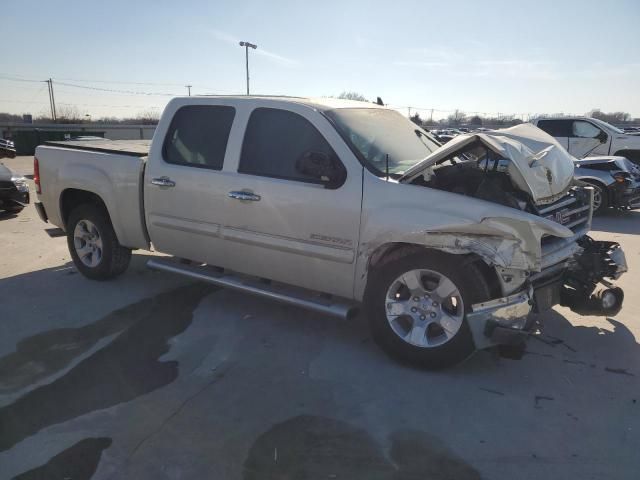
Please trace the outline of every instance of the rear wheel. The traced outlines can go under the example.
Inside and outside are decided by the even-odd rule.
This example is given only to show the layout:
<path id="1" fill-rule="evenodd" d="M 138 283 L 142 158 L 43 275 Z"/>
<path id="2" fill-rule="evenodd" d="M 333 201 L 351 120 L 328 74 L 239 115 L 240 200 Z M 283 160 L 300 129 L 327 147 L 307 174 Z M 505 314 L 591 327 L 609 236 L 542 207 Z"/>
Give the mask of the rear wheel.
<path id="1" fill-rule="evenodd" d="M 475 347 L 466 316 L 473 304 L 490 299 L 490 291 L 486 280 L 473 264 L 463 264 L 464 257 L 436 252 L 411 253 L 385 264 L 371 272 L 372 277 L 365 296 L 365 305 L 374 339 L 388 354 L 404 362 L 430 369 L 444 368 L 460 362 L 472 354 Z"/>
<path id="2" fill-rule="evenodd" d="M 88 278 L 98 280 L 104 280 L 112 278 L 124 272 L 128 267 L 131 256 L 131 250 L 120 245 L 118 241 L 107 212 L 103 207 L 93 204 L 85 204 L 77 207 L 71 212 L 67 226 L 67 241 L 70 254 L 77 269 Z"/>
<path id="3" fill-rule="evenodd" d="M 598 215 L 603 213 L 607 209 L 609 205 L 608 195 L 608 191 L 606 187 L 600 183 L 587 181 L 587 183 L 594 188 L 593 209 L 594 215 Z"/>

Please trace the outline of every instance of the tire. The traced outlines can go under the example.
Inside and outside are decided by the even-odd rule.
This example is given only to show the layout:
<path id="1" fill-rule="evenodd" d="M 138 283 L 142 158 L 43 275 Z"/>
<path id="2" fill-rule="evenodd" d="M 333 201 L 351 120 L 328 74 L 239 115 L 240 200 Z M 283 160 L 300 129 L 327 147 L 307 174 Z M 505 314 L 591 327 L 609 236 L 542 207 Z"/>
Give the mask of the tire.
<path id="1" fill-rule="evenodd" d="M 593 215 L 599 215 L 603 213 L 608 209 L 609 205 L 609 201 L 608 190 L 606 186 L 598 182 L 585 180 L 585 184 L 586 183 L 594 188 L 594 206 Z M 600 198 L 599 203 L 596 199 Z"/>
<path id="2" fill-rule="evenodd" d="M 128 267 L 131 257 L 131 250 L 119 244 L 108 214 L 104 207 L 94 204 L 84 204 L 77 207 L 70 213 L 67 225 L 67 241 L 70 254 L 76 267 L 85 277 L 95 280 L 105 280 L 113 278 L 123 273 Z"/>
<path id="3" fill-rule="evenodd" d="M 476 350 L 466 316 L 473 304 L 491 299 L 490 289 L 486 279 L 473 263 L 465 262 L 469 257 L 424 250 L 403 255 L 399 252 L 372 271 L 365 295 L 365 308 L 374 340 L 390 356 L 404 363 L 428 369 L 441 369 L 457 364 L 467 358 Z M 392 316 L 399 313 L 388 306 L 395 303 L 388 297 L 391 291 L 393 298 L 403 298 L 407 292 L 398 280 L 404 273 L 419 271 L 419 280 L 425 288 L 424 300 L 416 303 L 417 295 L 410 298 L 411 310 L 416 307 L 418 318 L 411 317 L 411 322 L 405 314 L 389 319 L 388 314 Z M 453 283 L 457 293 L 436 307 L 430 307 L 431 299 L 440 300 L 435 290 L 429 292 L 433 272 Z M 451 334 L 442 328 L 439 321 L 446 323 L 444 313 L 458 318 L 456 331 L 452 322 L 448 324 Z M 411 343 L 416 325 L 418 329 L 417 342 Z M 420 324 L 427 324 L 425 335 L 421 337 Z M 455 297 L 455 315 L 450 312 Z M 424 342 L 430 345 L 417 345 Z M 400 289 L 396 292 L 398 284 Z"/>

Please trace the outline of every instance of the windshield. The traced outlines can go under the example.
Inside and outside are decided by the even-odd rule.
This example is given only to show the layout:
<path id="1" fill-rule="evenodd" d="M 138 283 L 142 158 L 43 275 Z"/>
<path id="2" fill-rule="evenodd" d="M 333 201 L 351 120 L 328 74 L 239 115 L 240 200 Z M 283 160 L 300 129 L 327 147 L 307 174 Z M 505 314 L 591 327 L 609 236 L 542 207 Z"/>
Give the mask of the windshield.
<path id="1" fill-rule="evenodd" d="M 608 128 L 619 134 L 623 134 L 625 132 L 624 131 L 604 121 L 598 119 L 592 118 L 591 120 L 598 124 L 602 127 Z"/>
<path id="2" fill-rule="evenodd" d="M 386 163 L 388 154 L 388 170 L 390 174 L 395 175 L 401 174 L 439 148 L 439 144 L 434 140 L 432 136 L 420 128 L 396 111 L 378 108 L 346 108 L 330 110 L 325 114 L 332 120 L 343 137 L 364 159 L 368 164 L 378 175 L 382 176 L 386 175 Z"/>

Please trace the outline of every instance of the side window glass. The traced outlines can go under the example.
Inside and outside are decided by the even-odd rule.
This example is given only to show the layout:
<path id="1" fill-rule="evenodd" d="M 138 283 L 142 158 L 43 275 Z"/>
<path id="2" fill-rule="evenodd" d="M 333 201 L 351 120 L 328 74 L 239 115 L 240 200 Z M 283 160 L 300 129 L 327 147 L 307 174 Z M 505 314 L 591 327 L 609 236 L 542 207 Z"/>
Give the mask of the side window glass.
<path id="1" fill-rule="evenodd" d="M 600 134 L 601 130 L 589 122 L 583 121 L 573 121 L 573 136 L 581 138 L 596 138 Z"/>
<path id="2" fill-rule="evenodd" d="M 537 122 L 537 126 L 544 131 L 550 135 L 554 137 L 570 137 L 571 120 L 553 119 L 549 119 L 547 120 L 540 120 Z"/>
<path id="3" fill-rule="evenodd" d="M 167 163 L 218 170 L 222 169 L 227 144 L 235 113 L 235 108 L 226 106 L 216 106 L 194 105 L 180 108 L 174 115 L 163 144 L 163 156 Z"/>
<path id="4" fill-rule="evenodd" d="M 340 170 L 344 172 L 344 167 L 331 147 L 319 131 L 304 117 L 289 111 L 270 108 L 257 108 L 251 113 L 244 139 L 239 167 L 239 172 L 256 175 L 314 183 L 328 183 L 322 180 L 324 171 Z M 334 188 L 340 185 L 333 185 Z"/>

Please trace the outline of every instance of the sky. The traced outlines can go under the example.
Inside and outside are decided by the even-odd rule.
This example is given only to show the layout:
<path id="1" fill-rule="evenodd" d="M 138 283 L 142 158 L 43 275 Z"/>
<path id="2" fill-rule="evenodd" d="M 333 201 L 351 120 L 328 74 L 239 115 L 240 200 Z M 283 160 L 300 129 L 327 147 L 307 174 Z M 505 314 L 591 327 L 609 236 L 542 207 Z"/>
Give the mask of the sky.
<path id="1" fill-rule="evenodd" d="M 192 94 L 243 94 L 246 88 L 244 49 L 237 44 L 241 39 L 258 45 L 249 53 L 251 93 L 305 96 L 336 96 L 345 91 L 355 91 L 374 101 L 376 97 L 404 112 L 418 112 L 423 117 L 441 118 L 458 109 L 467 113 L 533 115 L 541 113 L 583 114 L 596 107 L 604 111 L 625 111 L 640 118 L 640 0 L 591 1 L 504 1 L 500 0 L 416 1 L 277 1 L 147 1 L 3 0 L 1 36 L 4 40 L 0 65 L 0 112 L 46 115 L 49 111 L 48 91 L 43 79 L 52 78 L 58 110 L 75 108 L 81 115 L 122 117 L 160 111 L 171 97 L 188 93 L 184 85 L 193 85 Z"/>

